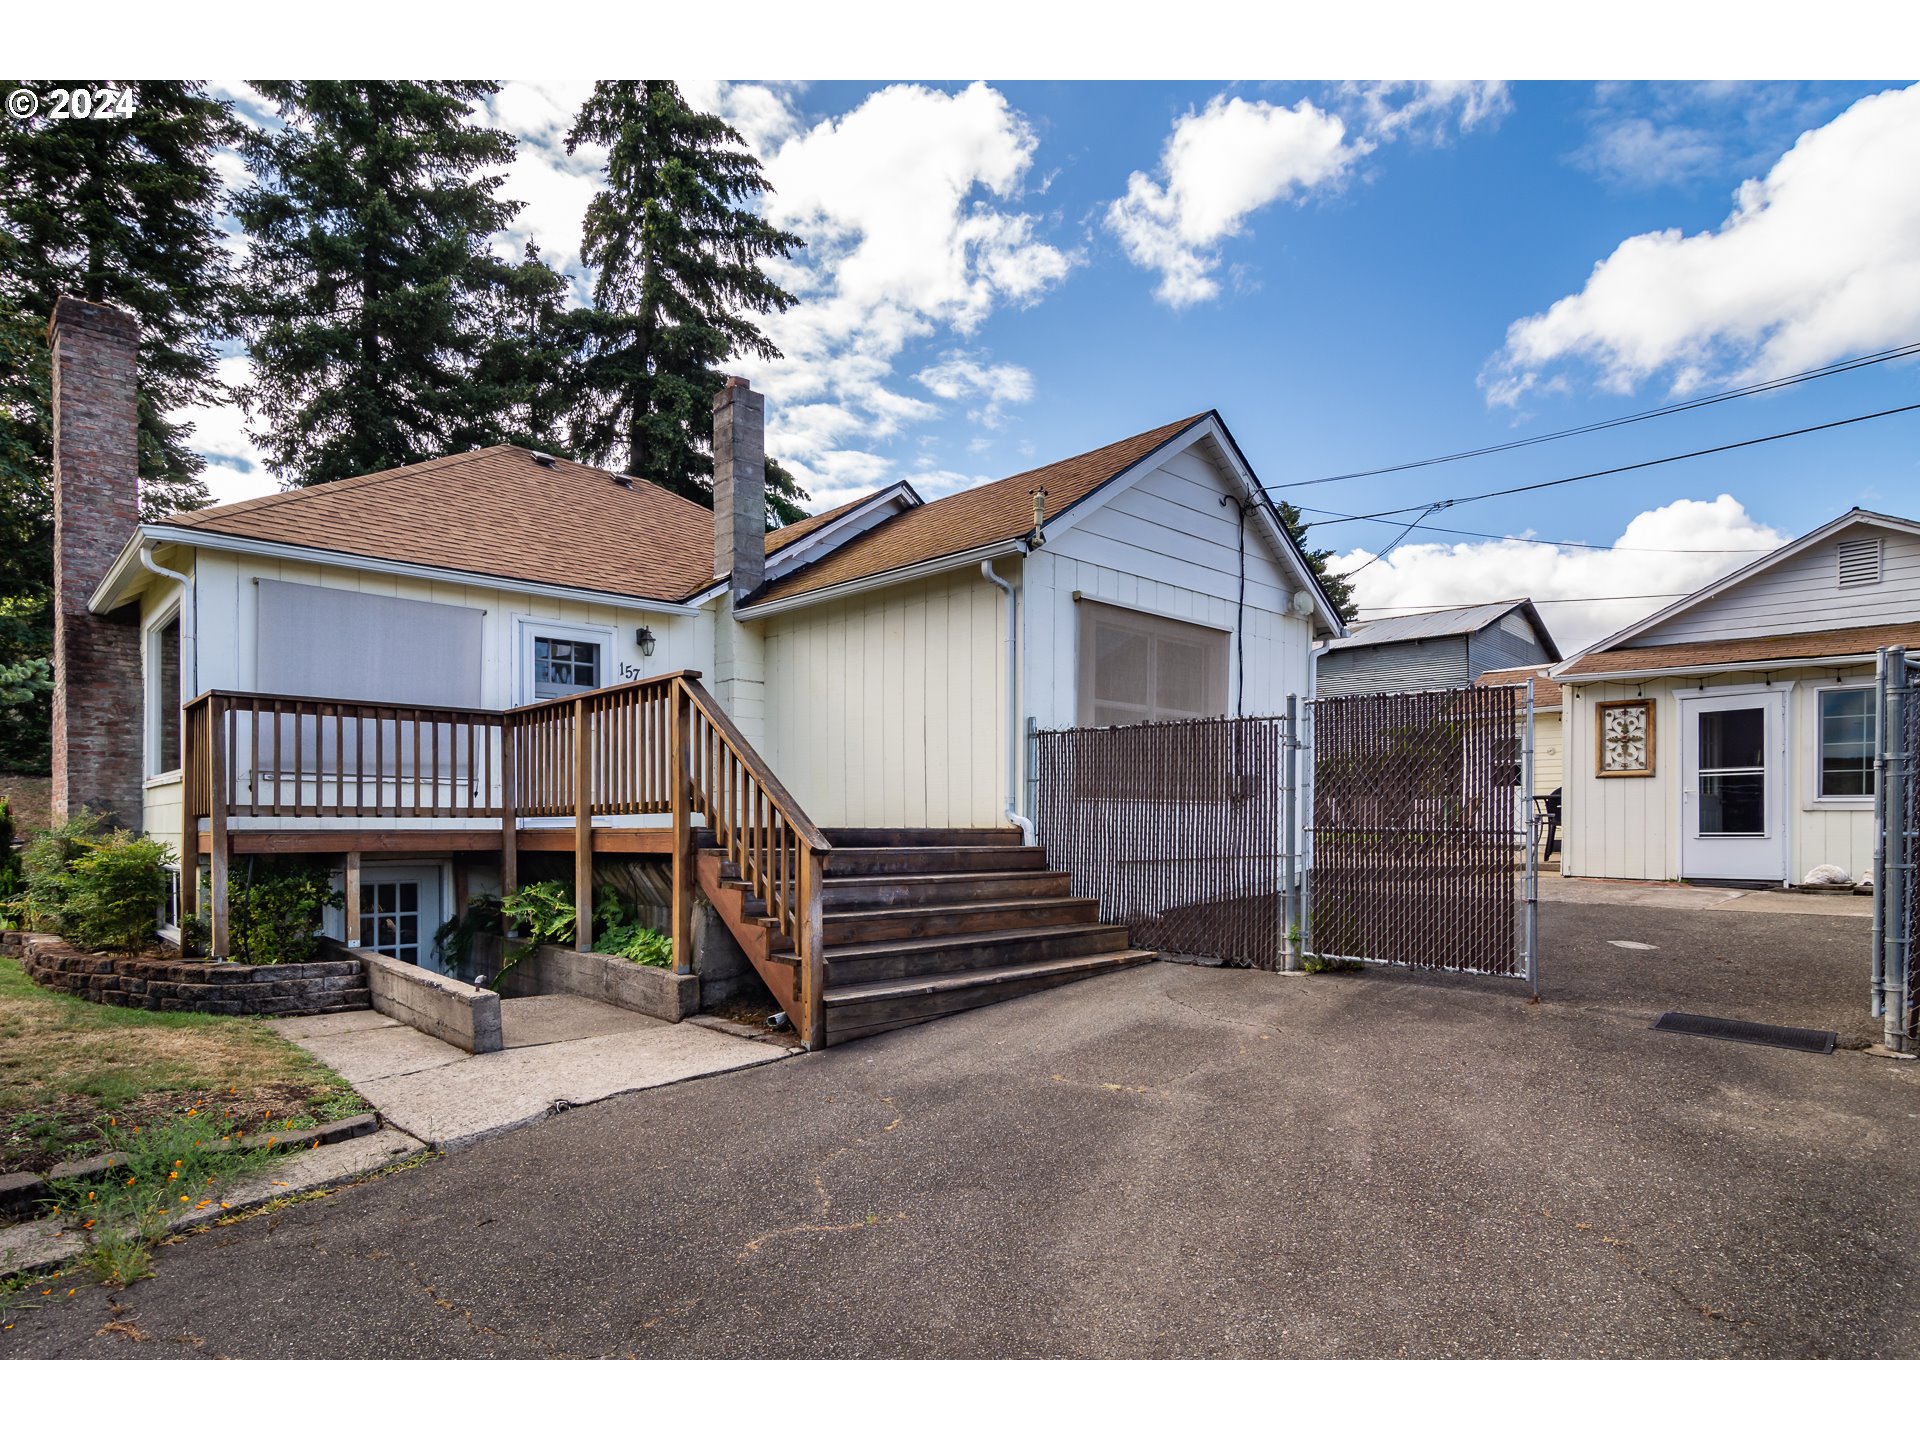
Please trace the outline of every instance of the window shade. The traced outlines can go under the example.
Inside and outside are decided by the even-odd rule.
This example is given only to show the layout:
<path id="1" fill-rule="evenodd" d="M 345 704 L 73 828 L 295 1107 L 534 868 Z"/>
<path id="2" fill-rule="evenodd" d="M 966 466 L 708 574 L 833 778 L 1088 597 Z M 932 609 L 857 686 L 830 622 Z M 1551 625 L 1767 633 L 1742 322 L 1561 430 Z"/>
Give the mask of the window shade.
<path id="1" fill-rule="evenodd" d="M 474 707 L 480 706 L 483 610 L 263 579 L 258 581 L 257 688 L 268 693 L 405 704 Z"/>
<path id="2" fill-rule="evenodd" d="M 1226 704 L 1229 636 L 1222 631 L 1084 600 L 1079 605 L 1080 646 L 1078 723 L 1084 726 L 1107 726 L 1224 715 Z"/>

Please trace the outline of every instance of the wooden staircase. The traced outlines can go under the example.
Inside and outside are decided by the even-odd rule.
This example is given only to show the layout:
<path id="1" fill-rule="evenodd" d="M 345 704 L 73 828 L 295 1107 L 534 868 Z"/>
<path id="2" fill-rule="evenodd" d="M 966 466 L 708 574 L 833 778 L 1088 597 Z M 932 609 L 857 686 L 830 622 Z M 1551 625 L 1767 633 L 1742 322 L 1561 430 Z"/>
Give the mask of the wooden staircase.
<path id="1" fill-rule="evenodd" d="M 1099 922 L 1096 901 L 1072 895 L 1069 874 L 1047 869 L 1043 850 L 1021 846 L 1014 830 L 844 830 L 827 830 L 821 902 L 823 1033 L 818 1042 L 836 1044 L 1136 965 L 1154 958 L 1153 952 L 1132 948 L 1125 927 Z M 776 996 L 792 1015 L 799 1000 L 799 956 L 722 849 L 701 851 L 697 866 L 700 886 Z"/>

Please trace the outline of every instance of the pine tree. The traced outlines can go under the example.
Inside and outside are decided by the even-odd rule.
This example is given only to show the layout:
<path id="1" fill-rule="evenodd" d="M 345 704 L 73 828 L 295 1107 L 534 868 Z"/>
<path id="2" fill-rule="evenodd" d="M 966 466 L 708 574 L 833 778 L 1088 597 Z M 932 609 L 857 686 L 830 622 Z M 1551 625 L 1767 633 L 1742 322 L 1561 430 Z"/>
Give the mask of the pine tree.
<path id="1" fill-rule="evenodd" d="M 1286 532 L 1300 550 L 1324 593 L 1344 622 L 1353 623 L 1358 613 L 1351 584 L 1329 570 L 1327 562 L 1334 552 L 1329 549 L 1310 549 L 1307 542 L 1307 527 L 1297 506 L 1283 501 L 1278 504 L 1276 512 Z"/>
<path id="2" fill-rule="evenodd" d="M 498 375 L 485 372 L 489 320 L 509 271 L 488 245 L 521 207 L 498 193 L 516 145 L 511 135 L 475 124 L 469 107 L 499 90 L 494 82 L 258 82 L 256 88 L 278 107 L 283 125 L 251 136 L 243 148 L 256 182 L 235 200 L 234 211 L 251 243 L 242 270 L 238 322 L 249 342 L 255 377 L 241 392 L 255 439 L 284 483 L 313 484 L 415 462 L 502 437 L 504 430 Z"/>
<path id="3" fill-rule="evenodd" d="M 474 443 L 512 442 L 550 453 L 568 454 L 570 424 L 579 408 L 579 371 L 587 330 L 586 312 L 567 306 L 569 282 L 542 259 L 537 245 L 530 241 L 518 266 L 501 263 L 488 305 L 487 340 L 478 357 L 475 383 L 486 391 L 486 414 L 480 428 L 491 438 L 474 437 Z"/>
<path id="4" fill-rule="evenodd" d="M 567 139 L 569 153 L 586 143 L 608 149 L 607 187 L 588 204 L 582 256 L 596 271 L 591 337 L 581 379 L 590 406 L 575 436 L 582 456 L 605 465 L 619 458 L 626 471 L 709 505 L 712 501 L 710 438 L 713 397 L 726 378 L 719 367 L 733 354 L 772 360 L 780 355 L 752 318 L 786 310 L 795 299 L 766 275 L 761 262 L 787 257 L 804 242 L 747 208 L 771 188 L 740 135 L 720 118 L 691 109 L 671 81 L 602 81 L 584 104 Z M 801 517 L 805 495 L 789 472 L 768 459 L 769 516 L 786 522 Z"/>
<path id="5" fill-rule="evenodd" d="M 9 677 L 0 704 L 0 769 L 43 770 L 47 764 L 50 715 L 45 661 L 51 650 L 52 494 L 51 372 L 45 336 L 55 300 L 64 293 L 125 307 L 140 320 L 139 477 L 142 511 L 149 519 L 207 503 L 203 459 L 192 447 L 192 426 L 169 418 L 180 408 L 222 399 L 215 348 L 229 268 L 218 225 L 223 192 L 213 154 L 233 138 L 229 109 L 191 81 L 133 82 L 131 112 L 52 120 L 46 115 L 0 122 L 0 674 Z M 107 82 L 3 81 L 0 90 L 95 90 Z"/>

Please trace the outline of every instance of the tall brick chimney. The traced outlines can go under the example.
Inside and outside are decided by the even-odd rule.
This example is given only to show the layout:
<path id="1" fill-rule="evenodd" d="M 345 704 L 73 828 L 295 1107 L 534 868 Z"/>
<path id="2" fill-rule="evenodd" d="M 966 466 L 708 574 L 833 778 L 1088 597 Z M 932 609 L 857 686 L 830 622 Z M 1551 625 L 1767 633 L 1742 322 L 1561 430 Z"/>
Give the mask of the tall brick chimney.
<path id="1" fill-rule="evenodd" d="M 766 516 L 764 453 L 764 399 L 744 378 L 732 377 L 715 397 L 713 443 L 715 530 L 715 577 L 732 575 L 731 594 L 737 602 L 759 587 L 764 577 Z"/>
<path id="2" fill-rule="evenodd" d="M 139 625 L 90 614 L 87 601 L 138 524 L 137 320 L 122 309 L 62 296 L 55 305 L 48 337 L 52 351 L 53 485 L 55 539 L 52 758 L 52 813 L 57 820 L 83 807 L 110 815 L 120 824 L 138 828 L 142 819 L 143 703 Z"/>

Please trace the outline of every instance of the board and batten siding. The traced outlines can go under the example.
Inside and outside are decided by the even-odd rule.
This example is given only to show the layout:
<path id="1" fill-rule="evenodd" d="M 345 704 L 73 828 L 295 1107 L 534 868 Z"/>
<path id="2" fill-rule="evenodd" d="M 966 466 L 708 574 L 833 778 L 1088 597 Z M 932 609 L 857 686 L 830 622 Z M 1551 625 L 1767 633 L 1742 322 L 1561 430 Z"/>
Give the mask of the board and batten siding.
<path id="1" fill-rule="evenodd" d="M 765 758 L 816 824 L 828 826 L 967 827 L 1004 825 L 1005 621 L 1002 594 L 971 567 L 841 600 L 788 611 L 762 621 L 766 709 Z M 999 566 L 1006 578 L 1017 579 L 1019 563 L 1004 559 Z"/>
<path id="2" fill-rule="evenodd" d="M 1820 544 L 1738 584 L 1716 597 L 1698 603 L 1627 642 L 1633 647 L 1799 633 L 1885 624 L 1911 623 L 1920 613 L 1920 537 L 1865 523 L 1844 528 Z M 1882 538 L 1882 580 L 1876 585 L 1839 587 L 1837 547 L 1841 542 L 1870 537 Z"/>
<path id="3" fill-rule="evenodd" d="M 1309 622 L 1290 612 L 1290 598 L 1297 585 L 1273 555 L 1255 522 L 1247 521 L 1244 646 L 1233 644 L 1239 582 L 1236 508 L 1220 503 L 1228 486 L 1210 459 L 1193 448 L 1173 456 L 1025 559 L 1023 594 L 1025 643 L 1022 712 L 1043 729 L 1071 727 L 1078 723 L 1078 590 L 1085 598 L 1228 632 L 1228 709 L 1241 692 L 1237 670 L 1244 647 L 1245 682 L 1241 708 L 1248 715 L 1283 714 L 1287 695 L 1308 696 L 1311 635 Z"/>
<path id="4" fill-rule="evenodd" d="M 1562 714 L 1559 710 L 1536 710 L 1534 727 L 1533 794 L 1546 795 L 1563 786 L 1565 773 L 1564 725 Z"/>
<path id="5" fill-rule="evenodd" d="M 1600 682 L 1568 689 L 1565 707 L 1564 850 L 1562 872 L 1568 876 L 1675 881 L 1683 876 L 1681 832 L 1685 811 L 1682 800 L 1680 701 L 1757 680 L 1751 673 L 1640 682 Z M 1872 667 L 1855 666 L 1801 671 L 1791 680 L 1775 672 L 1774 685 L 1787 690 L 1787 770 L 1788 882 L 1797 883 L 1817 864 L 1839 865 L 1856 879 L 1871 873 L 1873 829 L 1871 800 L 1823 801 L 1817 793 L 1817 694 L 1824 687 L 1871 684 Z M 1595 774 L 1594 706 L 1601 701 L 1643 697 L 1654 700 L 1656 761 L 1654 776 L 1602 779 Z"/>

